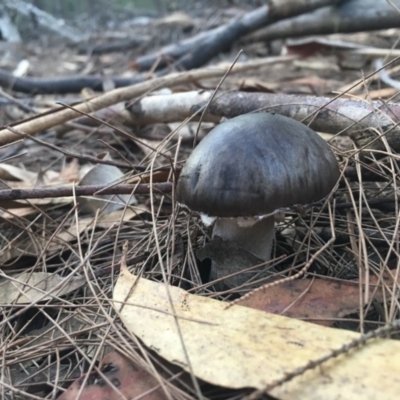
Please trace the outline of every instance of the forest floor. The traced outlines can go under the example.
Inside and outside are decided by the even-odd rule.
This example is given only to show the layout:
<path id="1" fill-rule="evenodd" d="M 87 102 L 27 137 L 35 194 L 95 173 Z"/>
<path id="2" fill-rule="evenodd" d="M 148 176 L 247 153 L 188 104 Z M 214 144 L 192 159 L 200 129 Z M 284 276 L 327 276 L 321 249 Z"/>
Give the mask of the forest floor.
<path id="1" fill-rule="evenodd" d="M 319 33 L 304 19 L 301 37 L 294 25 L 278 35 L 279 22 L 245 33 L 231 21 L 243 21 L 256 7 L 220 6 L 208 5 L 158 17 L 139 17 L 127 21 L 111 31 L 101 29 L 75 44 L 61 38 L 41 38 L 16 44 L 0 42 L 0 263 L 0 344 L 2 351 L 1 398 L 6 399 L 139 399 L 340 398 L 395 398 L 400 364 L 394 358 L 399 346 L 399 207 L 398 174 L 400 149 L 399 62 L 400 23 L 386 22 L 387 30 L 360 23 L 353 32 Z M 211 228 L 201 224 L 200 217 L 177 204 L 175 190 L 179 174 L 193 148 L 215 125 L 237 115 L 262 110 L 284 115 L 309 125 L 329 144 L 338 161 L 341 177 L 329 196 L 316 203 L 284 209 L 276 223 L 272 260 L 258 260 L 271 273 L 249 274 L 249 282 L 237 287 L 229 279 L 235 268 L 255 266 L 254 257 L 231 245 L 212 246 Z M 208 41 L 194 42 L 175 59 L 165 46 L 178 46 L 209 31 Z M 213 31 L 230 23 L 231 27 L 223 36 Z M 363 349 L 354 354 L 349 349 L 363 344 Z M 340 354 L 345 362 L 331 360 Z M 384 338 L 370 344 L 370 337 Z"/>

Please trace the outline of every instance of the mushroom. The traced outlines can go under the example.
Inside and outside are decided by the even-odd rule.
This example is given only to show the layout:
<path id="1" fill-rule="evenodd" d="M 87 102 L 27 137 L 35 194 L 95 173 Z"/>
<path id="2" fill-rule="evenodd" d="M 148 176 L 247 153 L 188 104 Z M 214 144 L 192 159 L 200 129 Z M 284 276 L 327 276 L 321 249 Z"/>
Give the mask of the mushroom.
<path id="1" fill-rule="evenodd" d="M 334 187 L 339 177 L 338 163 L 328 144 L 315 132 L 301 123 L 280 115 L 268 113 L 256 113 L 238 116 L 216 126 L 198 145 L 193 151 L 181 172 L 177 186 L 177 201 L 191 210 L 199 213 L 204 223 L 208 225 L 214 222 L 212 237 L 220 236 L 224 241 L 231 241 L 264 261 L 270 260 L 274 233 L 274 214 L 294 205 L 314 203 L 326 197 Z"/>

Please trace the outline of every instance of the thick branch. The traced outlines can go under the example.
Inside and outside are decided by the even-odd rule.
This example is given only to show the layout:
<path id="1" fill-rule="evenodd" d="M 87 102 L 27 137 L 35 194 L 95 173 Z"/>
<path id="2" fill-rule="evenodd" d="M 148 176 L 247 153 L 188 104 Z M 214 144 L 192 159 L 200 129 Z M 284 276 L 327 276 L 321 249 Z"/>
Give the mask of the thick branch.
<path id="1" fill-rule="evenodd" d="M 203 69 L 196 71 L 172 74 L 124 88 L 116 89 L 87 101 L 81 103 L 74 106 L 75 110 L 68 108 L 61 107 L 48 114 L 43 115 L 39 115 L 25 122 L 20 123 L 13 126 L 16 129 L 28 135 L 37 133 L 74 119 L 82 115 L 79 112 L 87 113 L 91 113 L 110 106 L 116 103 L 129 100 L 165 86 L 172 86 L 199 79 L 221 77 L 225 72 L 220 69 Z M 7 129 L 2 129 L 0 132 L 0 146 L 7 144 L 20 139 L 20 136 Z"/>
<path id="2" fill-rule="evenodd" d="M 368 145 L 372 148 L 381 148 L 382 144 L 380 140 L 370 143 L 378 137 L 378 133 L 385 134 L 389 144 L 395 151 L 400 151 L 400 128 L 397 124 L 400 120 L 400 105 L 391 103 L 373 102 L 360 101 L 340 98 L 335 100 L 325 97 L 303 96 L 279 94 L 236 92 L 218 94 L 208 106 L 203 120 L 215 121 L 215 117 L 231 117 L 259 110 L 264 110 L 278 113 L 308 124 L 314 129 L 321 132 L 336 134 L 340 132 L 349 136 L 361 147 Z M 131 122 L 142 124 L 161 122 L 174 122 L 183 120 L 206 105 L 212 96 L 212 92 L 188 92 L 169 95 L 152 96 L 141 99 L 128 109 L 131 116 Z"/>
<path id="3" fill-rule="evenodd" d="M 94 98 L 75 105 L 73 109 L 61 107 L 51 112 L 33 117 L 26 121 L 13 125 L 13 128 L 27 135 L 32 135 L 80 117 L 84 113 L 89 114 L 121 102 L 131 100 L 142 95 L 164 87 L 171 87 L 185 83 L 196 81 L 203 79 L 218 78 L 222 77 L 226 72 L 227 68 L 216 67 L 200 69 L 194 71 L 173 73 L 168 75 L 123 88 L 116 89 Z M 272 57 L 254 62 L 248 63 L 238 63 L 229 71 L 232 73 L 246 71 L 269 63 L 286 62 L 294 58 L 293 57 Z M 0 146 L 7 144 L 20 139 L 20 136 L 5 128 L 0 131 Z"/>
<path id="4" fill-rule="evenodd" d="M 0 86 L 18 92 L 36 94 L 49 94 L 56 93 L 60 94 L 73 93 L 78 93 L 84 88 L 90 88 L 96 91 L 103 91 L 103 86 L 104 78 L 97 76 L 76 76 L 57 78 L 16 77 L 12 74 L 4 70 L 0 69 Z M 115 87 L 119 88 L 145 81 L 150 77 L 142 75 L 138 75 L 131 78 L 126 78 L 110 77 Z"/>
<path id="5" fill-rule="evenodd" d="M 0 69 L 0 86 L 14 91 L 33 94 L 48 94 L 55 93 L 59 94 L 74 93 L 78 93 L 84 88 L 90 88 L 96 91 L 103 91 L 103 86 L 104 78 L 96 76 L 75 76 L 56 78 L 16 77 L 12 74 L 4 70 Z M 150 75 L 146 73 L 139 74 L 130 78 L 107 77 L 113 84 L 115 88 L 121 88 L 132 85 L 136 85 L 150 81 L 155 82 L 154 89 L 158 89 L 156 80 L 161 79 L 165 80 L 167 78 L 173 80 L 178 75 L 175 73 L 168 74 L 169 70 L 165 69 L 160 71 L 155 75 Z M 296 57 L 290 56 L 283 56 L 279 57 L 272 57 L 257 59 L 244 63 L 236 63 L 230 73 L 240 72 L 260 67 L 267 64 L 289 61 Z M 214 67 L 193 71 L 194 76 L 186 74 L 187 79 L 186 82 L 190 82 L 200 79 L 214 78 L 223 75 L 222 69 L 218 65 Z M 184 83 L 182 80 L 176 84 Z M 183 76 L 184 71 L 178 76 Z"/>
<path id="6" fill-rule="evenodd" d="M 277 22 L 254 33 L 243 38 L 245 42 L 264 41 L 270 41 L 275 39 L 296 38 L 304 36 L 315 35 L 339 33 L 347 33 L 400 27 L 400 22 L 399 13 L 392 7 L 388 1 L 366 0 L 352 0 L 341 2 L 339 5 L 322 8 L 313 12 Z"/>
<path id="7" fill-rule="evenodd" d="M 157 64 L 158 68 L 165 67 L 169 61 L 176 61 L 175 68 L 191 69 L 203 65 L 220 52 L 229 49 L 230 46 L 241 37 L 276 21 L 296 15 L 302 14 L 318 8 L 337 3 L 337 0 L 270 0 L 267 5 L 248 13 L 243 16 L 217 28 L 199 34 L 176 45 L 168 46 L 155 53 L 137 58 L 134 64 L 138 70 L 149 70 L 152 66 Z"/>

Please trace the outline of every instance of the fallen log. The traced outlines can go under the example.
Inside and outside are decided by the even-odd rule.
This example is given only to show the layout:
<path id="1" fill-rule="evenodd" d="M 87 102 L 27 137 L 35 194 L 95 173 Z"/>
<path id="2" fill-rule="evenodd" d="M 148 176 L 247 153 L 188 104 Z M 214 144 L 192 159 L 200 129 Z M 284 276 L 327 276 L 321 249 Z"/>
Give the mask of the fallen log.
<path id="1" fill-rule="evenodd" d="M 130 123 L 141 124 L 182 121 L 207 106 L 206 112 L 203 116 L 203 121 L 215 121 L 217 117 L 231 118 L 242 114 L 263 110 L 277 113 L 297 120 L 309 125 L 315 130 L 326 133 L 347 135 L 353 139 L 358 147 L 367 147 L 373 149 L 386 149 L 380 137 L 384 136 L 393 150 L 400 152 L 400 105 L 376 101 L 371 102 L 351 99 L 293 95 L 264 93 L 233 92 L 219 93 L 211 101 L 213 91 L 193 91 L 168 95 L 156 95 L 143 98 L 128 107 Z"/>
<path id="2" fill-rule="evenodd" d="M 240 38 L 244 36 L 276 21 L 311 11 L 321 7 L 337 3 L 339 1 L 333 0 L 299 0 L 295 1 L 287 0 L 269 0 L 266 6 L 260 7 L 246 14 L 242 17 L 234 20 L 226 24 L 208 31 L 200 33 L 175 45 L 171 45 L 164 48 L 157 52 L 139 57 L 135 60 L 134 65 L 139 71 L 144 71 L 149 70 L 156 65 L 160 69 L 168 66 L 168 64 L 172 64 L 174 69 L 184 69 L 188 70 L 202 66 L 219 53 L 227 49 Z"/>

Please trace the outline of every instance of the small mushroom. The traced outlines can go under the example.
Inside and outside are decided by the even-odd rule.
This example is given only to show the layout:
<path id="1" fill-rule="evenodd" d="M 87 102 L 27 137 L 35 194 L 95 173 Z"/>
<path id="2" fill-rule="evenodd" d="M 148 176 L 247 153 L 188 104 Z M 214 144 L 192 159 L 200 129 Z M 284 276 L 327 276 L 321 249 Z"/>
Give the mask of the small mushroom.
<path id="1" fill-rule="evenodd" d="M 309 204 L 320 200 L 327 196 L 335 185 L 339 177 L 338 163 L 328 144 L 315 132 L 301 123 L 283 116 L 269 113 L 257 113 L 239 116 L 222 123 L 213 129 L 199 144 L 193 151 L 182 170 L 177 186 L 177 198 L 178 202 L 201 215 L 203 222 L 209 225 L 214 222 L 212 237 L 220 236 L 224 241 L 232 241 L 239 246 L 263 260 L 270 260 L 274 233 L 274 215 L 285 208 L 300 204 Z"/>

